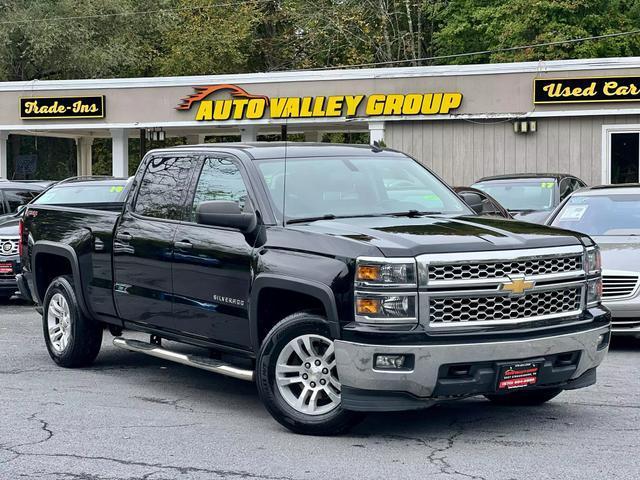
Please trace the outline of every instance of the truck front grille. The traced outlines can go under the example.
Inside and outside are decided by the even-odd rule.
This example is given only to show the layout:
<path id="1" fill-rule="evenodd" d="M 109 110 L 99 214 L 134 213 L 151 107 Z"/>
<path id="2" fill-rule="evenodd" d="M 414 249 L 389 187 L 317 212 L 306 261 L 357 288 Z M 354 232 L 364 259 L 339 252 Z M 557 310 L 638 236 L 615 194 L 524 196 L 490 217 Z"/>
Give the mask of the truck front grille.
<path id="1" fill-rule="evenodd" d="M 477 322 L 510 322 L 562 314 L 575 314 L 580 310 L 581 302 L 581 288 L 573 288 L 538 292 L 515 297 L 509 296 L 477 296 L 443 297 L 431 299 L 429 306 L 430 321 L 432 325 L 453 324 L 465 324 Z"/>
<path id="2" fill-rule="evenodd" d="M 582 246 L 563 247 L 487 252 L 469 252 L 423 255 L 418 257 L 420 322 L 428 329 L 453 330 L 463 327 L 484 327 L 499 328 L 508 324 L 510 328 L 557 325 L 582 321 L 579 317 L 584 307 L 587 275 L 583 266 L 584 250 Z"/>
<path id="3" fill-rule="evenodd" d="M 0 256 L 14 256 L 18 254 L 18 237 L 12 237 L 8 238 L 0 238 Z"/>
<path id="4" fill-rule="evenodd" d="M 603 299 L 608 300 L 619 299 L 629 297 L 633 295 L 638 285 L 639 278 L 637 274 L 614 273 L 604 272 L 603 275 Z"/>
<path id="5" fill-rule="evenodd" d="M 429 280 L 462 280 L 479 279 L 502 278 L 511 275 L 522 275 L 529 276 L 576 271 L 582 269 L 582 254 L 551 258 L 533 259 L 521 261 L 486 263 L 464 263 L 458 264 L 432 265 L 429 269 Z"/>

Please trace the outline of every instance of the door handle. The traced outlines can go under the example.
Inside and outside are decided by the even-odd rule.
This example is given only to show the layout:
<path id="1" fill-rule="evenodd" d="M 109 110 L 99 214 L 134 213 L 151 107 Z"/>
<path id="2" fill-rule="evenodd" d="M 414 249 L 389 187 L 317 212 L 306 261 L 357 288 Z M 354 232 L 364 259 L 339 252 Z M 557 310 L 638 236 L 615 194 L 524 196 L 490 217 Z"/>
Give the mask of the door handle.
<path id="1" fill-rule="evenodd" d="M 116 235 L 116 239 L 123 242 L 128 242 L 132 240 L 133 239 L 132 235 L 131 235 L 127 233 L 117 233 Z"/>
<path id="2" fill-rule="evenodd" d="M 185 241 L 178 241 L 174 242 L 174 246 L 175 248 L 184 249 L 191 249 L 193 248 L 193 244 L 187 240 L 183 240 Z"/>

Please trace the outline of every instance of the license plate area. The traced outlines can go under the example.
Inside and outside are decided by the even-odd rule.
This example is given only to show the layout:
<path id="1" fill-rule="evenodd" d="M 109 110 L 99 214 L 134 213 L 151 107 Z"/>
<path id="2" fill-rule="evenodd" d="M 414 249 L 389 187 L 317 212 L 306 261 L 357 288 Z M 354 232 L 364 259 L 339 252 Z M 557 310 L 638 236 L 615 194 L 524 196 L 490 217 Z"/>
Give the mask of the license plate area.
<path id="1" fill-rule="evenodd" d="M 544 362 L 543 359 L 539 361 L 530 361 L 502 363 L 498 365 L 498 376 L 496 388 L 497 391 L 505 391 L 526 389 L 536 385 L 539 380 L 539 375 Z"/>
<path id="2" fill-rule="evenodd" d="M 13 268 L 13 263 L 9 262 L 0 262 L 0 274 L 9 274 L 13 273 L 14 269 Z"/>

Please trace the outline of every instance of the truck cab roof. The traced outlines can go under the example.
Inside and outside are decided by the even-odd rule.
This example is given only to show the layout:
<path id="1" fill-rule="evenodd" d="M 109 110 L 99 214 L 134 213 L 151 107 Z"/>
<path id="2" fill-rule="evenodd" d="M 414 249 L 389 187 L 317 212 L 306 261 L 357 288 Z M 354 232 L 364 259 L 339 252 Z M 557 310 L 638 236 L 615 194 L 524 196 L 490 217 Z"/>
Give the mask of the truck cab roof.
<path id="1" fill-rule="evenodd" d="M 242 151 L 254 160 L 264 159 L 283 158 L 286 153 L 287 158 L 321 157 L 356 156 L 366 156 L 372 153 L 383 153 L 387 156 L 407 157 L 406 154 L 387 148 L 381 149 L 370 145 L 358 144 L 336 144 L 312 142 L 248 142 L 244 143 L 211 143 L 192 145 L 184 145 L 151 151 L 156 153 L 169 152 L 174 152 L 178 149 L 193 150 L 192 149 L 218 151 Z"/>

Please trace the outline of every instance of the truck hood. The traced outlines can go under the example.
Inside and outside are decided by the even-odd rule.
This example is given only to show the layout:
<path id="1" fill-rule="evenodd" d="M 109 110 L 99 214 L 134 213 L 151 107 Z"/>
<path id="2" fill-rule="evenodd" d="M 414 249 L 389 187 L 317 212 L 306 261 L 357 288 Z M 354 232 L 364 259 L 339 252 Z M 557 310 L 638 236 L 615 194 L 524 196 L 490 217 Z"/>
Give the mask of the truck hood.
<path id="1" fill-rule="evenodd" d="M 593 243 L 586 236 L 581 243 L 582 234 L 519 221 L 476 216 L 454 217 L 425 216 L 417 218 L 393 217 L 355 218 L 315 221 L 307 224 L 297 224 L 287 227 L 298 231 L 336 236 L 375 246 L 386 256 L 413 256 L 425 253 L 442 253 L 518 249 L 544 247 L 589 244 Z"/>
<path id="2" fill-rule="evenodd" d="M 11 236 L 18 236 L 19 232 L 19 219 L 13 216 L 9 216 L 11 217 L 6 217 L 0 220 L 0 237 Z"/>
<path id="3" fill-rule="evenodd" d="M 604 270 L 616 270 L 640 272 L 640 236 L 595 236 L 593 238 L 600 248 L 602 259 L 602 265 Z"/>

